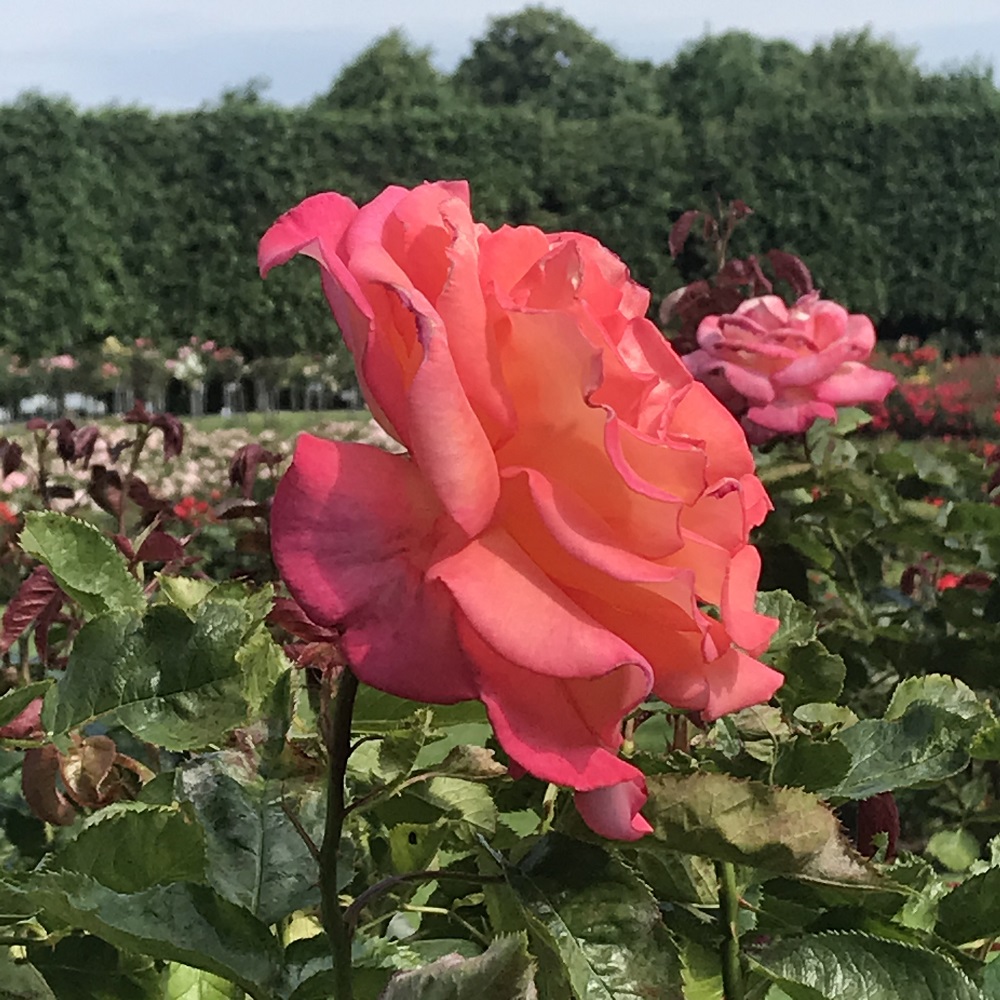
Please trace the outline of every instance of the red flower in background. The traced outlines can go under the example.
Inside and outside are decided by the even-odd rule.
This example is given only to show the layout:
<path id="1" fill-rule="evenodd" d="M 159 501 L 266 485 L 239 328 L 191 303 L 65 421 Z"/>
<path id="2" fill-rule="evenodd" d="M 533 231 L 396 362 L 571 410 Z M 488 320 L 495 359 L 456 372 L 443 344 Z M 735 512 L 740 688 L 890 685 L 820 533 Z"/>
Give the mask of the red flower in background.
<path id="1" fill-rule="evenodd" d="M 174 514 L 182 520 L 190 522 L 197 522 L 208 518 L 211 510 L 209 503 L 190 495 L 182 498 L 173 508 Z"/>

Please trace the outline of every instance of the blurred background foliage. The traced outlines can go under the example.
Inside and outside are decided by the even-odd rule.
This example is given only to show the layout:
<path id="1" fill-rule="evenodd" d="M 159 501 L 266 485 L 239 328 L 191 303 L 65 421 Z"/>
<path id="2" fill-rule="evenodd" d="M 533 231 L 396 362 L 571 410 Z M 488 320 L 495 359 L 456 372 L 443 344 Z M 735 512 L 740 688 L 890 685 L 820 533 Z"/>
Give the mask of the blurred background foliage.
<path id="1" fill-rule="evenodd" d="M 322 303 L 305 291 L 309 267 L 286 268 L 263 285 L 255 272 L 255 242 L 277 215 L 311 192 L 333 189 L 367 200 L 387 184 L 457 176 L 470 179 L 476 216 L 491 224 L 524 223 L 591 232 L 616 251 L 659 300 L 706 265 L 691 254 L 675 265 L 666 252 L 666 232 L 683 210 L 738 196 L 756 209 L 755 223 L 740 232 L 739 255 L 777 246 L 806 258 L 825 294 L 872 316 L 884 336 L 948 331 L 961 342 L 995 326 L 1000 315 L 1000 233 L 994 189 L 1000 166 L 1000 99 L 989 68 L 971 64 L 938 74 L 921 71 L 913 54 L 864 31 L 803 50 L 791 43 L 736 33 L 702 37 L 662 65 L 627 59 L 562 13 L 532 7 L 494 20 L 450 76 L 396 29 L 376 40 L 308 104 L 289 108 L 268 101 L 265 82 L 253 80 L 195 111 L 171 114 L 118 105 L 85 111 L 64 100 L 30 93 L 0 109 L 0 264 L 0 345 L 27 355 L 80 350 L 111 335 L 169 343 L 195 336 L 228 342 L 249 357 L 321 348 L 329 330 Z"/>

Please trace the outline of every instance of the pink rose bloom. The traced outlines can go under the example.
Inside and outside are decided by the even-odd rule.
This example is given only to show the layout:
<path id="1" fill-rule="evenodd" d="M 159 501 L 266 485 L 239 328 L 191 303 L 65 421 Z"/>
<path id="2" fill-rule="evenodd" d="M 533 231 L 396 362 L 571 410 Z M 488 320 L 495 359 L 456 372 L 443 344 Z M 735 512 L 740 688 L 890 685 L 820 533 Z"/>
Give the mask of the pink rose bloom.
<path id="1" fill-rule="evenodd" d="M 42 364 L 45 369 L 50 371 L 55 370 L 72 370 L 76 368 L 77 363 L 74 357 L 68 354 L 63 354 L 48 358 L 43 360 Z"/>
<path id="2" fill-rule="evenodd" d="M 0 492 L 9 493 L 23 488 L 29 484 L 29 478 L 27 474 L 19 470 L 14 470 L 0 481 Z"/>
<path id="3" fill-rule="evenodd" d="M 779 434 L 804 432 L 817 418 L 836 420 L 836 406 L 881 402 L 897 383 L 893 374 L 872 369 L 863 363 L 875 348 L 875 330 L 868 316 L 849 313 L 837 303 L 820 300 L 818 292 L 801 297 L 790 309 L 778 296 L 769 295 L 747 300 L 732 314 L 705 317 L 699 326 L 697 337 L 700 348 L 682 359 L 693 375 L 708 385 L 728 408 L 741 417 L 750 442 L 761 443 Z"/>
<path id="4" fill-rule="evenodd" d="M 634 840 L 651 829 L 639 813 L 647 795 L 643 773 L 619 756 L 623 719 L 652 692 L 673 705 L 712 717 L 770 698 L 782 677 L 753 658 L 765 648 L 777 623 L 753 610 L 760 561 L 747 536 L 771 507 L 738 423 L 687 370 L 646 316 L 649 295 L 631 281 L 622 262 L 589 236 L 523 227 L 492 230 L 473 221 L 465 182 L 441 182 L 410 190 L 392 186 L 361 209 L 341 194 L 317 194 L 283 216 L 260 241 L 262 273 L 302 252 L 318 261 L 323 287 L 356 365 L 363 392 L 378 422 L 409 454 L 301 435 L 294 459 L 275 496 L 271 523 L 275 560 L 293 596 L 316 624 L 343 628 L 343 651 L 360 680 L 402 697 L 443 704 L 479 698 L 515 767 L 576 790 L 577 807 L 590 827 L 605 836 Z"/>

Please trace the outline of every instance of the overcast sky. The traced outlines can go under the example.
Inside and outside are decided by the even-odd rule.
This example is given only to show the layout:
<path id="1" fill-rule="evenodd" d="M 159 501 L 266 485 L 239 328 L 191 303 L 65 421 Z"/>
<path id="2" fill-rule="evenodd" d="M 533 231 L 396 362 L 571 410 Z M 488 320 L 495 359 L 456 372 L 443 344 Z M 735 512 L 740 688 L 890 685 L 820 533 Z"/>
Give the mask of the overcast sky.
<path id="1" fill-rule="evenodd" d="M 483 34 L 489 17 L 522 9 L 526 3 L 497 0 L 112 0 L 0 0 L 0 102 L 8 102 L 27 89 L 67 96 L 86 107 L 114 102 L 166 109 L 192 108 L 217 98 L 222 91 L 262 75 L 271 81 L 268 96 L 284 103 L 299 103 L 326 89 L 340 68 L 373 40 L 393 27 L 402 27 L 415 43 L 432 46 L 437 64 L 448 71 L 468 52 L 471 40 Z M 931 69 L 978 60 L 994 65 L 1000 60 L 1000 0 L 766 0 L 756 3 L 739 0 L 569 0 L 557 6 L 627 56 L 664 62 L 682 45 L 703 35 L 736 28 L 767 37 L 785 37 L 805 46 L 836 33 L 870 26 L 875 34 L 918 49 L 920 64 Z"/>

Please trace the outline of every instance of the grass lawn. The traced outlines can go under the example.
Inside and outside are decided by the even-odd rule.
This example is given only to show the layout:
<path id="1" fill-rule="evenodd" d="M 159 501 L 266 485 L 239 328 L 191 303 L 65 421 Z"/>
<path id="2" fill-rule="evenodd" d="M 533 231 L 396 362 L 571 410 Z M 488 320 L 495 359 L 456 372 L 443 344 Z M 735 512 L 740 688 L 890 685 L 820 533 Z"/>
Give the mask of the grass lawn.
<path id="1" fill-rule="evenodd" d="M 323 411 L 281 411 L 240 413 L 227 416 L 215 414 L 196 418 L 188 417 L 181 418 L 186 427 L 204 433 L 220 430 L 239 430 L 254 436 L 265 431 L 273 432 L 278 438 L 290 439 L 302 431 L 311 431 L 331 423 L 355 422 L 362 426 L 371 418 L 368 410 L 355 410 L 339 409 Z"/>

